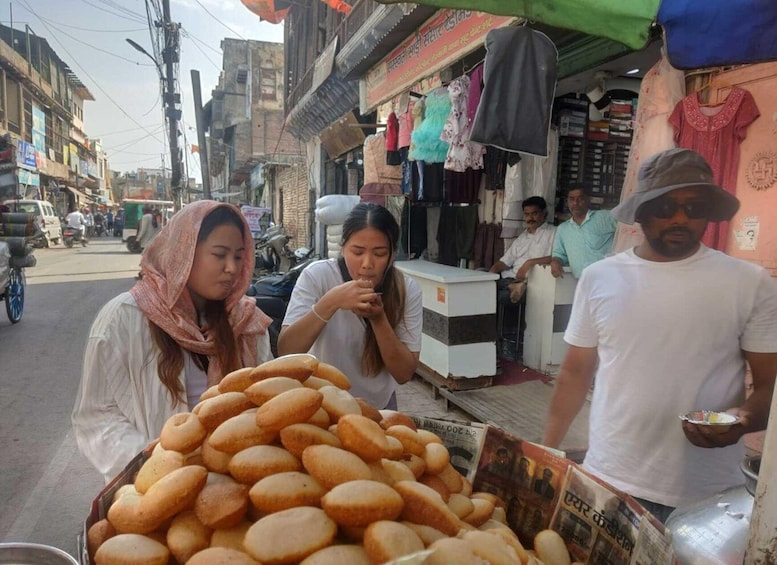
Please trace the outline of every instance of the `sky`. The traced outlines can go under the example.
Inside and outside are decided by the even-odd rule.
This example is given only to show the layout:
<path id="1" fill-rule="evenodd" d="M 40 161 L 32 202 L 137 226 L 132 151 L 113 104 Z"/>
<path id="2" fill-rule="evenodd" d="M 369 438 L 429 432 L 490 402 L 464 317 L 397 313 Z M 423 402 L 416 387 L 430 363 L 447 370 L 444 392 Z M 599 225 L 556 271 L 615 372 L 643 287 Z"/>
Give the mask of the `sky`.
<path id="1" fill-rule="evenodd" d="M 45 38 L 58 55 L 87 87 L 96 100 L 84 102 L 85 132 L 89 138 L 101 140 L 112 170 L 126 172 L 144 168 L 160 168 L 164 152 L 166 168 L 170 167 L 169 151 L 160 96 L 159 77 L 153 61 L 126 42 L 128 37 L 153 54 L 147 21 L 145 0 L 12 0 L 0 3 L 0 19 L 5 26 L 12 20 L 14 28 L 24 30 L 28 25 L 32 33 Z M 201 178 L 198 154 L 191 154 L 191 144 L 198 145 L 192 92 L 191 69 L 199 70 L 203 104 L 210 100 L 212 90 L 216 87 L 222 64 L 221 40 L 227 37 L 275 42 L 283 42 L 283 24 L 273 25 L 262 21 L 238 0 L 170 0 L 171 19 L 181 24 L 181 57 L 178 74 L 183 113 L 179 146 L 187 145 L 184 151 L 184 169 L 199 182 Z"/>

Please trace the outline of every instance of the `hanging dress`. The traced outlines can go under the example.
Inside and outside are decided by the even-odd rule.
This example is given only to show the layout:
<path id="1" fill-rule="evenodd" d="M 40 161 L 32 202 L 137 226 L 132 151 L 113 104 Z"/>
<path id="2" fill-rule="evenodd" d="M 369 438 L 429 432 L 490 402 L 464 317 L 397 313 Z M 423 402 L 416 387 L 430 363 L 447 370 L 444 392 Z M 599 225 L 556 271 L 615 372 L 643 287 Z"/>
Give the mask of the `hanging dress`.
<path id="1" fill-rule="evenodd" d="M 646 73 L 641 83 L 634 130 L 620 202 L 626 201 L 636 189 L 638 171 L 644 160 L 661 151 L 675 147 L 673 128 L 668 119 L 678 102 L 684 97 L 685 89 L 684 73 L 672 67 L 665 55 Z M 642 243 L 644 236 L 639 224 L 630 225 L 618 223 L 612 252 L 620 252 L 634 247 Z"/>
<path id="2" fill-rule="evenodd" d="M 732 194 L 736 194 L 736 183 L 740 154 L 740 144 L 745 139 L 747 128 L 760 114 L 752 95 L 742 88 L 734 87 L 724 102 L 710 107 L 702 107 L 697 93 L 687 96 L 677 104 L 669 120 L 674 129 L 674 139 L 678 146 L 696 151 L 706 159 L 713 171 L 714 182 Z M 729 227 L 729 222 L 710 222 L 701 241 L 710 248 L 725 250 Z"/>

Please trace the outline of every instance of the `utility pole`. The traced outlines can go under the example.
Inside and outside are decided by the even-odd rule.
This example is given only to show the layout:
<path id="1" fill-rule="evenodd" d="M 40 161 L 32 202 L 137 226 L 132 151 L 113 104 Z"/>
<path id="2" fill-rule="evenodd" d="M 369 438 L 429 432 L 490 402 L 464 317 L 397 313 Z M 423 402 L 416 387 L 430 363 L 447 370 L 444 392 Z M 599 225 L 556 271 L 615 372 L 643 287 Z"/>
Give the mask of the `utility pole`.
<path id="1" fill-rule="evenodd" d="M 210 179 L 208 157 L 208 149 L 206 143 L 204 118 L 203 114 L 201 90 L 200 75 L 198 70 L 191 69 L 191 74 L 197 132 L 197 136 L 199 148 L 200 167 L 202 176 L 203 198 L 207 200 L 211 199 L 211 194 Z"/>
<path id="2" fill-rule="evenodd" d="M 179 129 L 178 124 L 181 116 L 180 103 L 180 95 L 176 90 L 176 65 L 180 60 L 179 43 L 179 24 L 171 22 L 170 5 L 170 0 L 162 0 L 163 12 L 163 20 L 162 24 L 164 33 L 165 45 L 162 54 L 166 69 L 166 88 L 164 97 L 165 113 L 169 127 L 169 139 L 171 158 L 171 189 L 176 212 L 182 208 L 182 165 L 181 161 L 182 157 L 178 142 Z"/>

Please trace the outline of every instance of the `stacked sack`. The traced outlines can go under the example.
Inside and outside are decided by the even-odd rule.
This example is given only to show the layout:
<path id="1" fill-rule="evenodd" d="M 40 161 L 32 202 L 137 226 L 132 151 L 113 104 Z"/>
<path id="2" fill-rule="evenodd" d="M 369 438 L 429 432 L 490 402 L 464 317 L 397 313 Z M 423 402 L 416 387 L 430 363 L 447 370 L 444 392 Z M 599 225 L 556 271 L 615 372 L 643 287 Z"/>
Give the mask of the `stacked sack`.
<path id="1" fill-rule="evenodd" d="M 96 565 L 185 563 L 191 565 L 247 564 L 362 565 L 385 563 L 407 555 L 420 555 L 428 565 L 505 565 L 570 564 L 569 556 L 561 536 L 547 529 L 536 536 L 535 552 L 527 552 L 506 523 L 503 501 L 491 493 L 473 493 L 471 483 L 451 466 L 449 452 L 435 433 L 417 429 L 412 419 L 397 411 L 379 410 L 349 393 L 350 384 L 345 374 L 307 354 L 284 356 L 256 367 L 234 371 L 205 393 L 191 413 L 177 414 L 168 420 L 151 455 L 138 472 L 133 483 L 119 488 L 105 518 L 91 526 L 87 535 L 88 552 Z"/>
<path id="2" fill-rule="evenodd" d="M 342 225 L 349 212 L 360 202 L 359 196 L 345 195 L 329 195 L 319 198 L 316 202 L 315 215 L 316 221 L 326 226 L 327 249 L 327 254 L 328 258 L 337 258 L 340 256 L 342 231 Z"/>
<path id="3" fill-rule="evenodd" d="M 38 226 L 34 214 L 19 212 L 9 212 L 0 214 L 0 241 L 6 244 L 10 253 L 10 267 L 19 268 L 34 267 L 36 263 L 31 242 L 43 236 Z"/>

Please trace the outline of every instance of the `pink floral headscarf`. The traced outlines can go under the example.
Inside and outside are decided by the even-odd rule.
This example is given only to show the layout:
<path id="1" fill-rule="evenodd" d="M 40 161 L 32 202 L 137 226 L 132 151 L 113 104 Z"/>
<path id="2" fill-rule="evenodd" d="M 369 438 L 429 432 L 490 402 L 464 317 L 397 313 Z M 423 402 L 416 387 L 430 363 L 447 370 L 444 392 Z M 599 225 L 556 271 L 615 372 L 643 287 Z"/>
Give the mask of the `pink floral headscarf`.
<path id="1" fill-rule="evenodd" d="M 225 302 L 231 326 L 237 341 L 243 367 L 257 365 L 257 337 L 264 333 L 272 320 L 257 308 L 254 299 L 245 296 L 245 291 L 250 283 L 254 267 L 253 242 L 249 228 L 241 213 L 231 205 L 205 200 L 187 205 L 170 220 L 144 252 L 141 261 L 141 278 L 130 291 L 140 309 L 150 320 L 168 334 L 184 349 L 191 352 L 207 355 L 210 359 L 208 370 L 208 387 L 218 383 L 224 375 L 216 356 L 216 345 L 210 335 L 201 331 L 196 310 L 187 288 L 187 284 L 194 259 L 199 231 L 204 218 L 218 207 L 228 207 L 233 209 L 244 224 L 243 235 L 245 251 L 243 257 L 242 270 Z"/>

